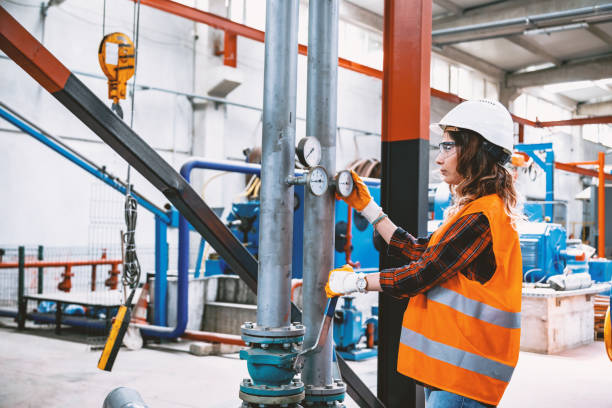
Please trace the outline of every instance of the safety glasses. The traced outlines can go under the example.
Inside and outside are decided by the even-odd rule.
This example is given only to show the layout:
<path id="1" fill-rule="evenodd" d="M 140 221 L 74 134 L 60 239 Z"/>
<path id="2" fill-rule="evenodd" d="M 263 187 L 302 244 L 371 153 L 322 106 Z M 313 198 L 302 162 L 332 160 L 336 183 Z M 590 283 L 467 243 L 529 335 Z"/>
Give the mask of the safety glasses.
<path id="1" fill-rule="evenodd" d="M 439 152 L 443 157 L 447 157 L 450 156 L 456 152 L 456 143 L 453 141 L 447 141 L 443 142 L 440 142 L 438 146 Z"/>

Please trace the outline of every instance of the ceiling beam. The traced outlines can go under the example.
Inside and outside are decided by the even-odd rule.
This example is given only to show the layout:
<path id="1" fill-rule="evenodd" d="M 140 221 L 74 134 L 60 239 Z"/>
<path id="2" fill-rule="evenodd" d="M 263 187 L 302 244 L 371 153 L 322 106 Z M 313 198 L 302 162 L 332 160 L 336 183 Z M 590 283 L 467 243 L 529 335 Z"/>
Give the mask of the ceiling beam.
<path id="1" fill-rule="evenodd" d="M 546 62 L 550 62 L 558 66 L 563 62 L 549 53 L 542 47 L 534 42 L 534 41 L 523 36 L 518 35 L 516 36 L 509 37 L 505 39 L 535 55 L 543 58 Z"/>
<path id="2" fill-rule="evenodd" d="M 438 19 L 433 22 L 433 31 L 445 28 L 458 27 L 486 23 L 493 21 L 509 19 L 553 12 L 577 8 L 601 5 L 602 0 L 514 0 L 505 2 L 493 2 L 477 8 L 466 8 L 461 15 L 450 16 Z"/>
<path id="3" fill-rule="evenodd" d="M 589 5 L 585 7 L 572 3 L 570 8 L 559 9 L 559 4 L 549 4 L 552 8 L 536 13 L 529 7 L 513 8 L 513 13 L 487 12 L 485 21 L 481 18 L 466 18 L 462 17 L 455 19 L 453 25 L 448 25 L 448 21 L 441 25 L 436 19 L 432 33 L 433 43 L 440 45 L 449 45 L 464 42 L 511 36 L 521 34 L 530 29 L 543 29 L 583 23 L 594 17 L 612 19 L 612 4 Z M 522 11 L 525 14 L 514 15 L 518 11 Z"/>
<path id="4" fill-rule="evenodd" d="M 585 80 L 597 80 L 612 77 L 612 56 L 608 55 L 604 57 L 585 60 L 578 62 L 568 62 L 560 66 L 522 73 L 511 74 L 506 77 L 506 86 L 521 88 L 539 86 L 556 83 Z"/>
<path id="5" fill-rule="evenodd" d="M 577 114 L 583 116 L 596 116 L 609 115 L 612 110 L 612 100 L 607 101 L 595 103 L 588 103 L 578 104 L 577 109 Z"/>
<path id="6" fill-rule="evenodd" d="M 530 88 L 524 89 L 525 93 L 529 94 L 549 102 L 568 109 L 572 111 L 576 111 L 578 102 L 564 95 L 552 92 L 549 92 L 540 87 L 534 87 Z"/>
<path id="7" fill-rule="evenodd" d="M 454 1 L 448 0 L 434 0 L 434 3 L 439 6 L 445 9 L 452 15 L 454 15 L 461 14 L 463 10 L 464 9 L 453 2 Z"/>
<path id="8" fill-rule="evenodd" d="M 587 28 L 587 31 L 605 43 L 611 46 L 612 46 L 612 36 L 610 35 L 600 28 L 592 24 Z"/>
<path id="9" fill-rule="evenodd" d="M 339 18 L 372 31 L 378 32 L 382 34 L 383 30 L 383 16 L 377 14 L 371 11 L 361 7 L 347 0 L 340 1 L 339 10 Z"/>
<path id="10" fill-rule="evenodd" d="M 446 46 L 440 48 L 436 47 L 432 49 L 433 52 L 464 65 L 468 66 L 479 71 L 497 81 L 502 81 L 505 75 L 505 71 L 498 67 L 484 60 L 451 46 Z"/>

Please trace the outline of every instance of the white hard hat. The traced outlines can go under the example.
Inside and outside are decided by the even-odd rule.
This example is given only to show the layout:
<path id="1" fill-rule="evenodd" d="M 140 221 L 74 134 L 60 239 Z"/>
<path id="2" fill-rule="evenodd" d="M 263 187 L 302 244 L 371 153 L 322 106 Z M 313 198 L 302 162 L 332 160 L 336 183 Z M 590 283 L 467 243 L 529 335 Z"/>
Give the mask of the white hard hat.
<path id="1" fill-rule="evenodd" d="M 507 154 L 511 154 L 513 150 L 514 132 L 513 120 L 509 112 L 500 102 L 491 100 L 480 99 L 478 100 L 469 100 L 461 103 L 450 111 L 437 123 L 431 125 L 431 129 L 438 132 L 443 131 L 445 127 L 450 126 L 471 130 L 478 133 L 487 141 L 504 149 Z"/>

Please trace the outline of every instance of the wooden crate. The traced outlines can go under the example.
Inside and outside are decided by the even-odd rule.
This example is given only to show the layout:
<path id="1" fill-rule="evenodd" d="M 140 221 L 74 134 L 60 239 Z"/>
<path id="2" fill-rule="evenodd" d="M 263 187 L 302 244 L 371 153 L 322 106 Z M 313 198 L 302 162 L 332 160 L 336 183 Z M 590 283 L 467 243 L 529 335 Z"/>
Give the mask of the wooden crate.
<path id="1" fill-rule="evenodd" d="M 607 289 L 609 285 L 595 285 L 590 288 L 563 292 L 544 288 L 523 288 L 521 320 L 521 350 L 546 354 L 552 354 L 594 342 L 595 318 L 595 295 Z"/>

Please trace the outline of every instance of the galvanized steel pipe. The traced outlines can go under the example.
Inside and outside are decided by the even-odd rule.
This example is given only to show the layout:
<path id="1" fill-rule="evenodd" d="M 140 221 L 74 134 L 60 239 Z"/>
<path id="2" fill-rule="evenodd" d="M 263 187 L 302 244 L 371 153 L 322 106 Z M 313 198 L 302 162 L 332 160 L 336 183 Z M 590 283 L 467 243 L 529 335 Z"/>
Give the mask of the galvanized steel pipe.
<path id="1" fill-rule="evenodd" d="M 308 68 L 306 131 L 308 136 L 314 136 L 319 140 L 322 148 L 321 165 L 326 168 L 331 178 L 335 174 L 336 164 L 337 78 L 338 38 L 338 0 L 311 0 L 309 4 L 309 23 Z M 305 190 L 304 210 L 303 287 L 303 321 L 307 329 L 305 337 L 305 348 L 315 343 L 327 300 L 323 289 L 328 275 L 334 264 L 334 208 L 335 202 L 333 189 L 323 196 L 317 197 Z M 328 336 L 327 341 L 323 350 L 306 358 L 302 375 L 302 380 L 305 384 L 317 387 L 332 384 L 332 336 Z"/>
<path id="2" fill-rule="evenodd" d="M 266 19 L 263 119 L 261 186 L 259 253 L 259 265 L 257 322 L 260 327 L 284 327 L 290 324 L 290 296 L 292 252 L 294 188 L 286 183 L 287 176 L 292 175 L 294 167 L 298 44 L 298 22 L 299 0 L 267 0 Z"/>

